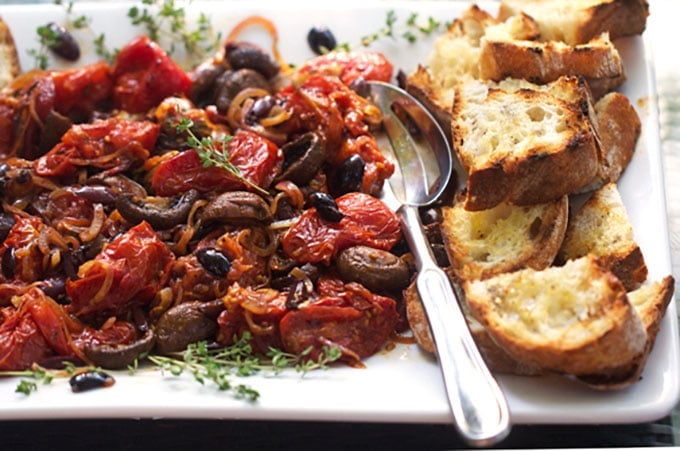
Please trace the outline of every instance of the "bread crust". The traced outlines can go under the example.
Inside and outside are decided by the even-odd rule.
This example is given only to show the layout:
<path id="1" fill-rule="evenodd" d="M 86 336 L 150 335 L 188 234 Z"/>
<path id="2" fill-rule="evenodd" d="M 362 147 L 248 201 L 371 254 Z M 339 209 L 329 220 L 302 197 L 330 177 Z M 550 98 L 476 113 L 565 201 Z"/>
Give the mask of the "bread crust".
<path id="1" fill-rule="evenodd" d="M 471 313 L 486 329 L 498 344 L 517 360 L 558 372 L 575 375 L 600 374 L 627 364 L 642 354 L 646 341 L 646 333 L 639 317 L 627 298 L 625 290 L 617 278 L 599 264 L 594 256 L 589 256 L 559 268 L 544 269 L 542 278 L 535 280 L 537 272 L 530 269 L 502 275 L 483 281 L 466 282 L 463 286 Z M 564 324 L 558 324 L 553 320 L 541 317 L 542 308 L 519 310 L 525 307 L 512 307 L 510 288 L 523 295 L 528 284 L 539 283 L 544 291 L 553 288 L 545 284 L 554 277 L 554 283 L 564 283 L 565 278 L 579 278 L 575 283 L 580 286 L 597 286 L 597 293 L 579 293 L 583 296 L 598 297 L 580 306 L 586 309 L 587 313 L 569 317 Z M 534 321 L 546 322 L 554 329 L 548 334 L 535 333 L 531 325 Z M 512 320 L 515 314 L 519 315 L 520 321 Z M 572 302 L 583 303 L 584 299 L 577 299 Z"/>
<path id="2" fill-rule="evenodd" d="M 0 16 L 0 89 L 8 85 L 15 78 L 19 75 L 21 71 L 19 59 L 15 43 L 11 31 L 5 22 L 4 22 Z"/>

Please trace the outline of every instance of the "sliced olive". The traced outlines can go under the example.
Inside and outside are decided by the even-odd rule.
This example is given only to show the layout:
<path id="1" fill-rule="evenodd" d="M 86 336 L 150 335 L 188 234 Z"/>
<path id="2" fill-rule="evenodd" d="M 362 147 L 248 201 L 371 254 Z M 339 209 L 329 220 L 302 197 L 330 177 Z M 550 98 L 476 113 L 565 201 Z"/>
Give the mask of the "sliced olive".
<path id="1" fill-rule="evenodd" d="M 322 192 L 315 192 L 310 195 L 310 197 L 312 204 L 316 209 L 320 217 L 325 220 L 331 222 L 340 222 L 345 215 L 339 210 L 339 208 L 332 196 Z"/>
<path id="2" fill-rule="evenodd" d="M 271 222 L 272 216 L 269 206 L 261 196 L 247 191 L 229 191 L 221 194 L 210 201 L 206 205 L 199 213 L 199 218 L 203 223 L 212 222 L 218 222 L 233 225 L 245 226 L 252 225 L 257 225 Z"/>
<path id="3" fill-rule="evenodd" d="M 212 248 L 201 248 L 195 252 L 196 257 L 203 267 L 210 273 L 216 277 L 222 278 L 226 277 L 231 267 L 231 262 L 227 256 L 219 250 Z"/>
<path id="4" fill-rule="evenodd" d="M 48 42 L 48 48 L 59 56 L 69 61 L 77 61 L 80 57 L 80 48 L 74 37 L 62 26 L 53 22 L 49 22 L 44 28 L 39 29 L 38 33 Z"/>
<path id="5" fill-rule="evenodd" d="M 318 55 L 326 53 L 334 49 L 337 45 L 335 37 L 331 30 L 324 26 L 310 28 L 307 37 L 307 41 L 311 50 Z"/>
<path id="6" fill-rule="evenodd" d="M 345 249 L 339 253 L 336 262 L 339 273 L 344 280 L 358 282 L 370 290 L 378 292 L 386 292 L 400 290 L 406 287 L 409 282 L 409 268 L 403 260 L 390 252 L 366 246 L 359 245 Z"/>
<path id="7" fill-rule="evenodd" d="M 69 381 L 72 391 L 77 393 L 94 389 L 109 387 L 115 384 L 115 379 L 110 375 L 102 371 L 86 371 L 78 373 L 71 377 Z"/>
<path id="8" fill-rule="evenodd" d="M 280 67 L 278 63 L 260 47 L 253 43 L 238 41 L 230 41 L 225 46 L 225 58 L 231 68 L 235 70 L 246 68 L 255 70 L 261 74 L 267 79 L 271 79 L 278 74 Z"/>
<path id="9" fill-rule="evenodd" d="M 156 326 L 156 346 L 155 351 L 161 354 L 165 354 L 184 350 L 189 344 L 208 339 L 214 335 L 218 328 L 216 319 L 220 312 L 225 309 L 221 300 L 204 303 L 197 301 L 183 303 L 169 309 L 160 317 Z"/>

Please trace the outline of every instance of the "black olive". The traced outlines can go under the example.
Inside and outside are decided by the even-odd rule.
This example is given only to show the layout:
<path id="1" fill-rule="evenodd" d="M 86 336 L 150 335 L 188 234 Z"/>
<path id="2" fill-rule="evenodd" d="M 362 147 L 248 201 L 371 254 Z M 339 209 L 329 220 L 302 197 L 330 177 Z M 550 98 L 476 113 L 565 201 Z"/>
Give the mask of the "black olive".
<path id="1" fill-rule="evenodd" d="M 13 216 L 5 213 L 0 213 L 0 242 L 3 242 L 7 237 L 10 231 L 15 223 Z"/>
<path id="2" fill-rule="evenodd" d="M 205 269 L 213 275 L 217 277 L 226 277 L 231 267 L 231 263 L 227 256 L 219 250 L 212 248 L 203 248 L 196 251 L 196 256 L 198 260 Z"/>
<path id="3" fill-rule="evenodd" d="M 52 278 L 48 278 L 42 281 L 40 287 L 45 294 L 51 298 L 58 301 L 64 299 L 66 294 L 65 290 L 65 286 L 66 282 L 65 278 L 54 277 Z"/>
<path id="4" fill-rule="evenodd" d="M 8 279 L 13 279 L 15 274 L 16 259 L 14 247 L 8 247 L 2 257 L 1 267 L 3 276 Z"/>
<path id="5" fill-rule="evenodd" d="M 367 82 L 363 77 L 358 77 L 352 81 L 348 86 L 352 90 L 360 96 L 367 99 L 370 94 L 370 86 Z"/>
<path id="6" fill-rule="evenodd" d="M 365 163 L 362 157 L 357 154 L 354 154 L 345 160 L 336 170 L 333 184 L 334 192 L 337 196 L 351 192 L 360 191 L 364 175 Z"/>
<path id="7" fill-rule="evenodd" d="M 308 45 L 315 54 L 320 55 L 328 52 L 334 49 L 337 45 L 336 40 L 332 32 L 327 27 L 323 26 L 321 27 L 314 27 L 308 32 L 307 39 Z"/>
<path id="8" fill-rule="evenodd" d="M 297 279 L 290 288 L 288 292 L 285 305 L 287 309 L 293 310 L 297 309 L 298 305 L 310 298 L 310 294 L 304 281 Z"/>
<path id="9" fill-rule="evenodd" d="M 86 371 L 84 372 L 78 373 L 71 377 L 69 381 L 71 388 L 73 392 L 81 392 L 99 388 L 110 387 L 115 383 L 115 379 L 110 375 L 102 371 Z"/>
<path id="10" fill-rule="evenodd" d="M 254 124 L 260 119 L 266 117 L 270 110 L 274 107 L 276 103 L 276 99 L 272 96 L 266 96 L 258 98 L 253 104 L 252 107 L 248 112 L 244 121 L 248 124 Z"/>
<path id="11" fill-rule="evenodd" d="M 46 30 L 45 34 L 49 42 L 48 47 L 57 55 L 69 61 L 77 61 L 80 57 L 80 52 L 79 45 L 71 34 L 63 27 L 53 22 L 51 22 L 46 25 Z"/>
<path id="12" fill-rule="evenodd" d="M 16 179 L 16 183 L 22 184 L 26 183 L 31 179 L 31 175 L 28 170 L 24 169 L 21 169 Z"/>
<path id="13" fill-rule="evenodd" d="M 320 217 L 325 220 L 331 222 L 339 222 L 345 215 L 340 211 L 336 202 L 330 195 L 322 192 L 315 192 L 310 195 L 310 197 L 312 204 L 316 209 Z"/>

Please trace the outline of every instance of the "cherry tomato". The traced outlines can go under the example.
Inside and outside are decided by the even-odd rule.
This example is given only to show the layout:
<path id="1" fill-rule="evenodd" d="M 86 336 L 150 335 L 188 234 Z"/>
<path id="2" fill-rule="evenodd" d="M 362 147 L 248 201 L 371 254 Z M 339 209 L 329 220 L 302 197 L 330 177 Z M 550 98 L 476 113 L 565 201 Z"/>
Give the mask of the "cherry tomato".
<path id="1" fill-rule="evenodd" d="M 80 353 L 73 343 L 68 326 L 69 321 L 61 306 L 48 297 L 39 288 L 32 288 L 23 295 L 19 307 L 15 309 L 10 308 L 5 315 L 5 319 L 0 326 L 0 370 L 21 370 L 29 368 L 33 362 L 39 363 L 52 356 L 62 356 L 66 358 L 81 357 Z"/>
<path id="2" fill-rule="evenodd" d="M 114 83 L 113 102 L 115 107 L 131 113 L 140 113 L 145 112 L 157 105 L 164 99 L 171 96 L 189 96 L 191 89 L 191 79 L 162 49 L 158 44 L 154 42 L 147 36 L 140 36 L 122 48 L 116 57 L 114 65 Z"/>
<path id="3" fill-rule="evenodd" d="M 246 185 L 231 174 L 225 169 L 214 166 L 205 167 L 195 150 L 191 149 L 180 153 L 162 162 L 154 170 L 151 180 L 151 186 L 156 194 L 162 196 L 171 196 L 193 188 L 201 192 L 207 192 L 215 190 L 224 191 L 242 189 L 249 189 Z M 229 161 L 239 169 L 241 176 L 258 186 L 266 189 L 279 172 L 283 159 L 282 153 L 277 145 L 254 132 L 239 130 L 228 144 Z"/>
<path id="4" fill-rule="evenodd" d="M 150 151 L 154 146 L 160 130 L 158 125 L 147 121 L 129 121 L 118 118 L 110 118 L 87 124 L 74 125 L 65 133 L 60 142 L 47 153 L 34 162 L 34 169 L 38 175 L 63 177 L 71 175 L 80 167 L 92 167 L 108 170 L 110 174 L 121 172 L 148 158 Z"/>
<path id="5" fill-rule="evenodd" d="M 400 222 L 396 215 L 380 200 L 369 195 L 355 192 L 344 195 L 336 199 L 339 210 L 345 216 L 338 222 L 329 222 L 322 219 L 314 207 L 305 211 L 291 228 L 290 227 L 281 240 L 284 253 L 299 263 L 318 263 L 322 262 L 328 265 L 338 252 L 353 245 L 365 245 L 386 250 L 391 249 L 401 238 Z"/>
<path id="6" fill-rule="evenodd" d="M 383 54 L 375 52 L 357 52 L 335 51 L 316 57 L 305 62 L 299 69 L 299 73 L 320 73 L 337 76 L 347 85 L 360 78 L 367 81 L 371 80 L 389 82 L 393 72 L 393 66 Z"/>
<path id="7" fill-rule="evenodd" d="M 396 309 L 396 302 L 392 299 L 374 294 L 358 283 L 343 284 L 339 282 L 331 283 L 332 287 L 341 289 L 324 290 L 320 281 L 319 298 L 309 303 L 300 305 L 298 309 L 289 312 L 281 319 L 280 328 L 283 345 L 286 351 L 299 354 L 311 346 L 313 350 L 308 357 L 315 360 L 324 346 L 338 346 L 343 352 L 343 358 L 358 363 L 361 359 L 374 354 L 384 345 L 398 323 L 399 315 Z"/>
<path id="8" fill-rule="evenodd" d="M 103 61 L 80 68 L 49 72 L 55 86 L 55 107 L 61 114 L 68 114 L 74 111 L 87 118 L 102 102 L 109 99 L 112 93 L 113 85 L 112 71 L 109 65 Z"/>
<path id="9" fill-rule="evenodd" d="M 144 305 L 151 301 L 156 293 L 167 281 L 175 259 L 173 253 L 157 236 L 149 224 L 144 221 L 108 244 L 94 259 L 80 266 L 77 280 L 67 280 L 66 291 L 72 301 L 69 308 L 75 315 L 87 315 L 96 313 L 119 314 L 133 305 Z"/>

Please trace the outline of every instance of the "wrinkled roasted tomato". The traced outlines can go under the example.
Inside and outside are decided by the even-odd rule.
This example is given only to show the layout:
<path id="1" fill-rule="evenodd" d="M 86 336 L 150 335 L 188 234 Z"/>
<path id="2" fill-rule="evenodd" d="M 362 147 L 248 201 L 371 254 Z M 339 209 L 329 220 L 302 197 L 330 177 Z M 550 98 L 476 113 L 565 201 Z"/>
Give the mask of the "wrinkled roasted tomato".
<path id="1" fill-rule="evenodd" d="M 383 156 L 372 133 L 382 121 L 380 111 L 348 85 L 363 80 L 390 80 L 393 67 L 381 54 L 336 52 L 310 60 L 294 72 L 259 74 L 263 61 L 274 61 L 254 44 L 230 42 L 230 59 L 217 54 L 189 74 L 180 68 L 158 45 L 142 35 L 123 47 L 112 64 L 100 62 L 69 70 L 36 71 L 22 75 L 0 93 L 0 307 L 0 370 L 21 370 L 35 363 L 56 363 L 67 360 L 120 368 L 121 362 L 142 355 L 161 340 L 154 332 L 164 328 L 163 341 L 183 345 L 204 336 L 215 345 L 230 345 L 248 331 L 253 349 L 264 354 L 273 346 L 315 360 L 327 345 L 340 348 L 344 361 L 354 364 L 380 350 L 402 320 L 399 294 L 375 293 L 355 281 L 342 280 L 335 266 L 338 252 L 357 244 L 399 254 L 401 235 L 399 220 L 376 195 L 395 169 Z M 189 99 L 192 91 L 200 91 L 200 104 Z M 190 131 L 177 125 L 191 122 Z M 242 69 L 232 71 L 235 60 Z M 162 219 L 172 211 L 172 221 Z"/>

